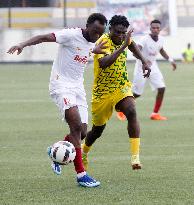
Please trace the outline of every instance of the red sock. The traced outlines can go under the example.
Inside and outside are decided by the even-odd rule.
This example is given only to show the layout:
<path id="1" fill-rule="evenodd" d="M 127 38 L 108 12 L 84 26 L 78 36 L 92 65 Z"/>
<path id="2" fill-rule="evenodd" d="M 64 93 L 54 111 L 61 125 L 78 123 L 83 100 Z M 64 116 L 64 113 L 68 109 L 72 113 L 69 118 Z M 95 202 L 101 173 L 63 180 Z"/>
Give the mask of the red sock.
<path id="1" fill-rule="evenodd" d="M 162 99 L 157 99 L 159 100 L 156 100 L 154 109 L 154 113 L 158 113 L 159 110 L 162 104 Z"/>
<path id="2" fill-rule="evenodd" d="M 76 170 L 77 174 L 85 171 L 84 167 L 83 166 L 82 159 L 82 155 L 81 148 L 75 148 L 76 152 L 76 156 L 74 160 L 75 172 Z"/>
<path id="3" fill-rule="evenodd" d="M 74 164 L 76 172 L 79 173 L 84 172 L 85 170 L 83 166 L 82 159 L 82 155 L 81 148 L 75 148 L 76 152 L 76 156 L 74 160 Z M 70 141 L 69 135 L 67 135 L 64 137 L 64 141 Z"/>

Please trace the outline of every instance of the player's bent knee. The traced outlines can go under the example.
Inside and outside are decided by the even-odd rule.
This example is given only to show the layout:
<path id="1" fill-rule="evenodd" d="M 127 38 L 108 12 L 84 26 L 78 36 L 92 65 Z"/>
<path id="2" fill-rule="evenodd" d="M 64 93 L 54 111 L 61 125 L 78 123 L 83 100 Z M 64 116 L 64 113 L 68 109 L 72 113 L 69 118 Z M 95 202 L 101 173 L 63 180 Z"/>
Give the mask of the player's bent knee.
<path id="1" fill-rule="evenodd" d="M 126 114 L 125 114 L 128 120 L 130 120 L 136 118 L 136 110 L 134 106 L 133 107 L 129 107 L 126 112 Z"/>
<path id="2" fill-rule="evenodd" d="M 78 123 L 76 124 L 74 124 L 71 128 L 71 132 L 74 133 L 81 133 L 82 131 L 82 126 L 80 122 L 80 124 Z"/>

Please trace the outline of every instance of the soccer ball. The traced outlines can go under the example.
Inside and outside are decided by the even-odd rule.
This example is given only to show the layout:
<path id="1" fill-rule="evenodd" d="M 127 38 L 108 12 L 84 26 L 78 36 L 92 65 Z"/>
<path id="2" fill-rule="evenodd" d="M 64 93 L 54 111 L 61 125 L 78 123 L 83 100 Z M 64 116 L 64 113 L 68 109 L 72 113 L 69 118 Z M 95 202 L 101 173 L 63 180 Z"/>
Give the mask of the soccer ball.
<path id="1" fill-rule="evenodd" d="M 70 163 L 75 159 L 76 153 L 75 148 L 73 144 L 67 141 L 59 141 L 55 143 L 51 146 L 51 150 L 50 157 L 53 161 L 58 163 L 62 165 L 66 165 Z"/>

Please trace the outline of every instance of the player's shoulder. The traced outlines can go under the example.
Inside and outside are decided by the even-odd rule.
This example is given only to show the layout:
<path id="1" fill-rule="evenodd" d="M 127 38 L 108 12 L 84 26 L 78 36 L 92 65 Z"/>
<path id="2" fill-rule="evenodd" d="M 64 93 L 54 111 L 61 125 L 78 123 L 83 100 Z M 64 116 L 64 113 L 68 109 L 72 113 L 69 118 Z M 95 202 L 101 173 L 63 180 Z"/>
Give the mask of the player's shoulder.
<path id="1" fill-rule="evenodd" d="M 142 42 L 143 43 L 148 42 L 150 38 L 149 34 L 144 34 L 146 35 L 140 36 L 139 40 L 140 44 Z"/>
<path id="2" fill-rule="evenodd" d="M 97 41 L 96 43 L 98 43 L 102 41 L 105 42 L 103 41 L 108 41 L 109 42 L 110 41 L 110 37 L 109 37 L 108 33 L 104 33 Z"/>
<path id="3" fill-rule="evenodd" d="M 141 46 L 143 46 L 148 42 L 149 38 L 149 36 L 147 35 L 141 35 L 143 36 L 139 36 L 139 38 L 137 40 L 137 44 Z"/>
<path id="4" fill-rule="evenodd" d="M 148 34 L 144 34 L 146 35 L 141 36 L 140 40 L 141 38 L 141 41 L 146 41 L 150 39 L 150 35 Z"/>
<path id="5" fill-rule="evenodd" d="M 76 28 L 70 27 L 66 27 L 60 31 L 64 32 L 62 33 L 66 33 L 74 35 L 79 35 L 81 32 L 81 28 L 75 27 Z"/>
<path id="6" fill-rule="evenodd" d="M 160 35 L 158 37 L 159 41 L 163 43 L 165 39 L 165 37 Z"/>

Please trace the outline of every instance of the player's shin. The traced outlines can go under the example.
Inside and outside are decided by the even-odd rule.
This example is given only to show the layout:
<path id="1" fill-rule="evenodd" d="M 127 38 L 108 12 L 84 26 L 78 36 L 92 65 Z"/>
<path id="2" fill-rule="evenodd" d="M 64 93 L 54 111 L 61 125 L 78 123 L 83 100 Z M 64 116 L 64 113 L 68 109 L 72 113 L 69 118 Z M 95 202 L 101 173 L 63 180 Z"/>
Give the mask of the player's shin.
<path id="1" fill-rule="evenodd" d="M 89 164 L 88 158 L 88 154 L 92 146 L 87 146 L 85 142 L 83 145 L 82 143 L 82 160 L 85 170 L 89 169 L 88 168 L 88 162 Z"/>
<path id="2" fill-rule="evenodd" d="M 85 175 L 86 174 L 85 171 L 82 161 L 82 152 L 80 147 L 76 147 L 75 145 L 76 155 L 76 156 L 74 160 L 74 164 L 75 170 L 79 176 L 81 173 L 81 175 Z M 71 142 L 72 136 L 68 135 L 67 134 L 64 138 L 64 141 L 67 141 Z"/>
<path id="3" fill-rule="evenodd" d="M 132 168 L 135 169 L 141 169 L 140 159 L 139 159 L 140 143 L 140 138 L 138 137 L 134 138 L 129 138 L 130 144 L 131 161 Z"/>
<path id="4" fill-rule="evenodd" d="M 82 155 L 81 148 L 75 148 L 76 152 L 76 156 L 74 160 L 75 171 L 76 171 L 78 175 L 81 174 L 85 175 L 83 174 L 85 174 L 85 170 L 82 162 Z"/>

